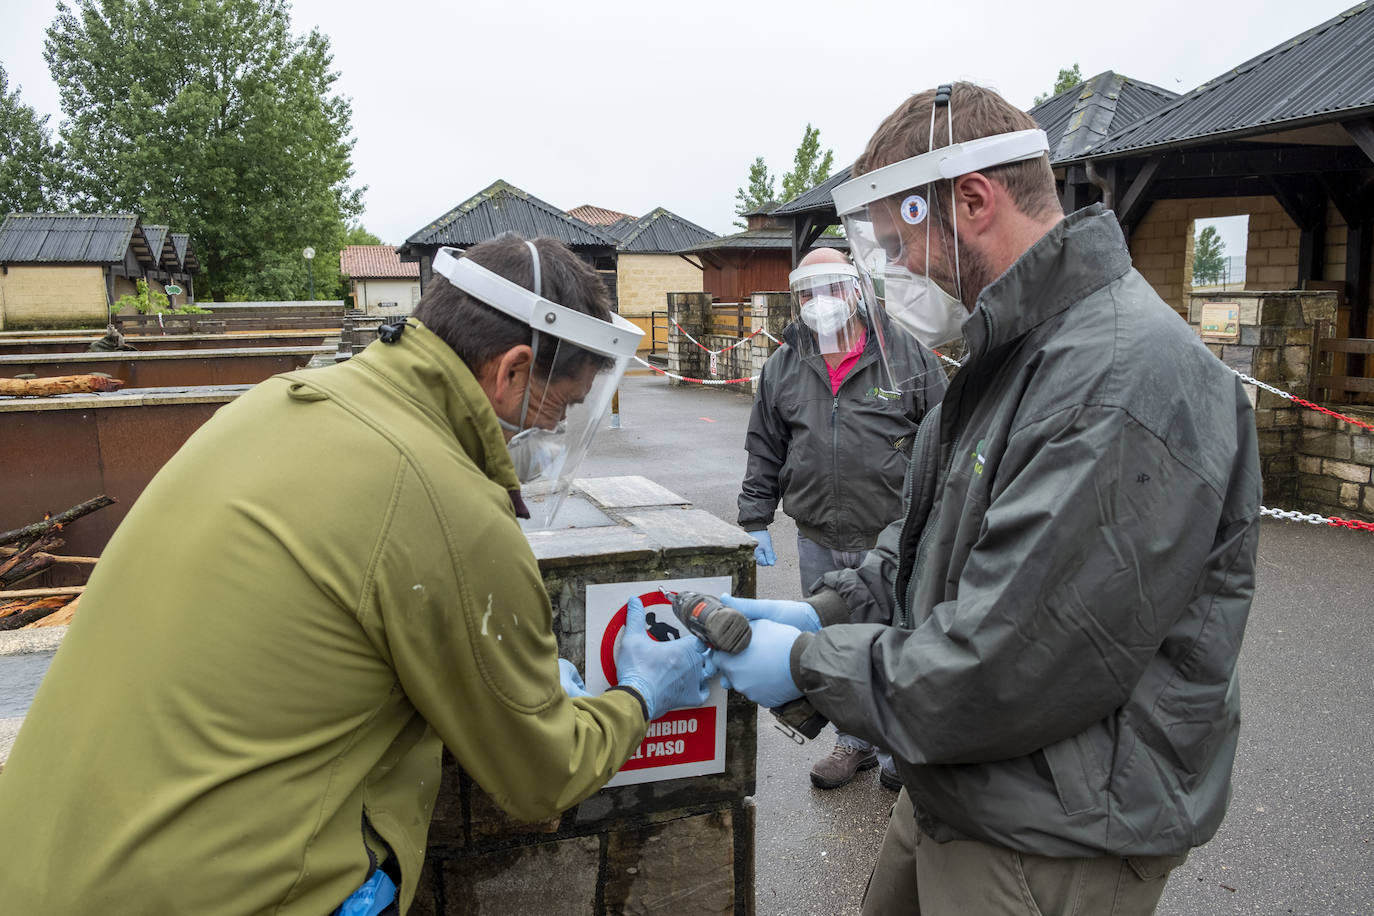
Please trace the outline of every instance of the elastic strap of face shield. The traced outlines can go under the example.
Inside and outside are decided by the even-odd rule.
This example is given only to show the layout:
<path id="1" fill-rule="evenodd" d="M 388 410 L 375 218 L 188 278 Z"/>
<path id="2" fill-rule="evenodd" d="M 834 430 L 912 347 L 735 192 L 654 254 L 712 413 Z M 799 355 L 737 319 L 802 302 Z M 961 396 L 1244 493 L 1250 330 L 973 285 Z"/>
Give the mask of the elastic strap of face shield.
<path id="1" fill-rule="evenodd" d="M 943 84 L 938 87 L 932 104 L 928 150 L 933 150 L 936 115 L 938 108 L 946 108 L 947 146 L 953 146 L 952 115 L 951 97 L 952 93 L 952 85 Z M 957 209 L 954 189 L 956 178 L 949 178 L 950 207 L 953 242 L 955 295 L 962 303 L 961 272 L 959 266 L 959 250 L 957 220 Z M 930 224 L 935 221 L 935 207 L 932 199 L 931 210 L 931 219 L 927 222 L 926 241 L 926 263 L 929 270 Z"/>
<path id="2" fill-rule="evenodd" d="M 520 432 L 526 428 L 527 412 L 539 347 L 540 334 L 537 329 L 531 328 L 532 335 L 531 346 L 531 362 L 530 373 L 522 401 L 519 424 Z M 542 297 L 542 285 L 540 259 L 537 248 L 532 241 L 524 240 L 531 253 L 533 279 L 532 290 L 535 294 Z"/>

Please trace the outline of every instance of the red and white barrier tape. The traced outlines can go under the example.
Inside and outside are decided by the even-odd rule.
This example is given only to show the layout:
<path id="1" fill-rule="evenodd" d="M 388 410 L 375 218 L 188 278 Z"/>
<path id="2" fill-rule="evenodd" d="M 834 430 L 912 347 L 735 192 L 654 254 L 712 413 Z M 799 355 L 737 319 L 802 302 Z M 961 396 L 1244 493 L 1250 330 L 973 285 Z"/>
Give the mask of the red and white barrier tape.
<path id="1" fill-rule="evenodd" d="M 747 342 L 757 335 L 762 334 L 776 344 L 781 345 L 781 341 L 777 340 L 762 327 L 756 329 L 746 336 L 738 339 L 728 346 L 717 350 L 711 350 L 695 338 L 675 320 L 670 319 L 674 327 L 678 329 L 681 334 L 699 348 L 713 355 L 718 355 L 729 351 Z"/>
<path id="2" fill-rule="evenodd" d="M 661 375 L 671 379 L 706 385 L 716 385 L 739 384 L 756 381 L 760 376 L 745 377 L 730 379 L 701 379 L 683 376 L 658 368 L 642 358 L 635 355 L 634 360 L 643 366 Z"/>

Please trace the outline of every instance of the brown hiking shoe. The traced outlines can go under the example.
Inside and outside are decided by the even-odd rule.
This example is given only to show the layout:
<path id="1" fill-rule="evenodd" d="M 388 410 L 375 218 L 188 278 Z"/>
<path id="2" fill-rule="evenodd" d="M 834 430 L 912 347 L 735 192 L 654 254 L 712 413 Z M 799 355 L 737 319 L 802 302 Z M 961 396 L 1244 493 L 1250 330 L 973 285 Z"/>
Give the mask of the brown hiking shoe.
<path id="1" fill-rule="evenodd" d="M 864 751 L 842 744 L 836 744 L 830 753 L 816 762 L 811 769 L 810 776 L 813 785 L 822 789 L 831 789 L 840 787 L 851 781 L 857 771 L 872 768 L 878 764 L 876 751 L 872 749 Z"/>

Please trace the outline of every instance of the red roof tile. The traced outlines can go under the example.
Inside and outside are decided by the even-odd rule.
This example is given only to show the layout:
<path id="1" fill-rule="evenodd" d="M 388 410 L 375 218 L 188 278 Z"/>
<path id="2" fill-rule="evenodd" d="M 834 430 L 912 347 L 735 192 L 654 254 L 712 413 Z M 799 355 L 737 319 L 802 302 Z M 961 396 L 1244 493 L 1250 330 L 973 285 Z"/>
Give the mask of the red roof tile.
<path id="1" fill-rule="evenodd" d="M 584 222 L 596 226 L 605 226 L 614 223 L 623 218 L 635 219 L 632 215 L 590 205 L 583 205 L 566 212 L 571 216 Z"/>
<path id="2" fill-rule="evenodd" d="M 340 253 L 341 271 L 343 275 L 355 278 L 375 279 L 380 278 L 419 278 L 419 264 L 414 262 L 401 262 L 397 254 L 395 246 L 385 245 L 355 245 L 345 247 Z"/>

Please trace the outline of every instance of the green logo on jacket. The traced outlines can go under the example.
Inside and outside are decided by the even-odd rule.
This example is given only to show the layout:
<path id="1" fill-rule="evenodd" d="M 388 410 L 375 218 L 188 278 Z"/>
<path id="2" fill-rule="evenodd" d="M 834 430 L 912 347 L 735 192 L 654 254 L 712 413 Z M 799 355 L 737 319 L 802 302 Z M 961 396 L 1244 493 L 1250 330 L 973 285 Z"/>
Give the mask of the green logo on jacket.
<path id="1" fill-rule="evenodd" d="M 985 459 L 983 453 L 986 440 L 980 439 L 970 456 L 974 461 L 973 472 L 981 477 L 984 469 Z"/>

